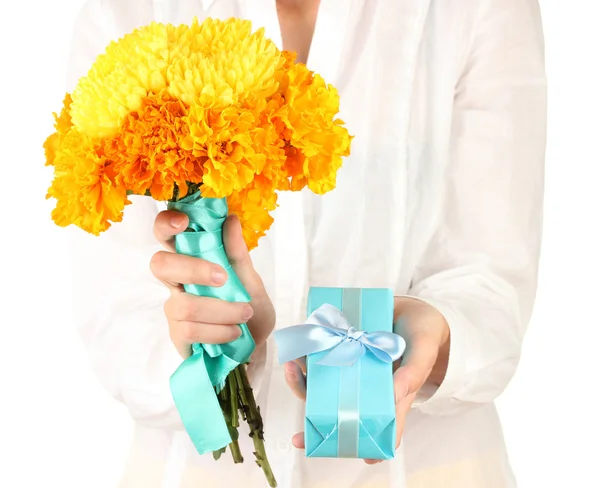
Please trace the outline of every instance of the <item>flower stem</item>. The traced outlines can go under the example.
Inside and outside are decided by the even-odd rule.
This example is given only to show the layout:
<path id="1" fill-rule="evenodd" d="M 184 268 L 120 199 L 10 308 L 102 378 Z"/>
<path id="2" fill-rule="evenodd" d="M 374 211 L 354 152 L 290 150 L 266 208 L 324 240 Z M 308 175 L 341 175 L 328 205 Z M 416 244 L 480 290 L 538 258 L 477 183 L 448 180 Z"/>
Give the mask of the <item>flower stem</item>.
<path id="1" fill-rule="evenodd" d="M 263 423 L 259 408 L 256 404 L 251 386 L 247 377 L 245 365 L 239 365 L 233 372 L 238 387 L 240 408 L 250 428 L 250 436 L 252 437 L 255 449 L 256 463 L 262 468 L 270 487 L 277 488 L 277 484 L 266 454 L 264 443 Z"/>
<path id="2" fill-rule="evenodd" d="M 263 422 L 259 408 L 256 403 L 246 372 L 246 366 L 241 364 L 228 375 L 224 388 L 220 390 L 217 396 L 230 434 L 232 441 L 229 446 L 234 463 L 243 463 L 243 457 L 238 443 L 239 411 L 248 423 L 255 450 L 256 462 L 263 471 L 270 487 L 275 488 L 277 484 L 266 454 L 264 443 Z M 226 447 L 213 452 L 213 456 L 217 461 L 225 451 Z"/>
<path id="3" fill-rule="evenodd" d="M 236 464 L 245 462 L 244 461 L 243 456 L 241 452 L 239 444 L 237 438 L 236 440 L 232 440 L 232 441 L 229 445 L 233 460 Z"/>
<path id="4" fill-rule="evenodd" d="M 226 382 L 229 389 L 229 406 L 231 414 L 231 425 L 236 428 L 240 427 L 239 426 L 239 422 L 238 407 L 239 403 L 238 392 L 237 379 L 235 374 L 229 374 Z"/>
<path id="5" fill-rule="evenodd" d="M 234 463 L 243 463 L 243 457 L 238 443 L 239 433 L 237 429 L 239 426 L 239 420 L 237 407 L 238 401 L 238 395 L 234 375 L 231 374 L 227 377 L 225 386 L 217 395 L 227 426 L 232 441 L 229 445 L 230 450 Z M 213 458 L 217 461 L 226 450 L 225 446 L 224 448 L 213 452 Z"/>

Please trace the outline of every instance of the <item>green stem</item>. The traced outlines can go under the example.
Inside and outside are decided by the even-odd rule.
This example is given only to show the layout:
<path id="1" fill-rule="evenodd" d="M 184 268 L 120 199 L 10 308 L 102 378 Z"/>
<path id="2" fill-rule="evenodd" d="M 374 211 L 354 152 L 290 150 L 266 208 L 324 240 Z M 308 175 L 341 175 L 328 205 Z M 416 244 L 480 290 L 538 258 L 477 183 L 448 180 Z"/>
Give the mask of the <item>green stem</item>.
<path id="1" fill-rule="evenodd" d="M 229 391 L 229 406 L 231 414 L 231 425 L 236 428 L 240 427 L 239 426 L 239 420 L 238 405 L 239 401 L 237 392 L 238 388 L 237 383 L 237 379 L 235 374 L 229 374 L 226 383 L 228 383 Z"/>
<path id="2" fill-rule="evenodd" d="M 232 441 L 229 445 L 233 460 L 236 464 L 245 462 L 244 461 L 243 457 L 237 438 L 236 440 L 232 440 Z"/>
<path id="3" fill-rule="evenodd" d="M 250 436 L 252 437 L 255 450 L 256 463 L 262 468 L 270 487 L 278 487 L 266 454 L 264 443 L 263 421 L 258 407 L 254 398 L 253 392 L 248 379 L 245 365 L 240 365 L 234 371 L 239 393 L 240 407 L 250 428 Z"/>
<path id="4" fill-rule="evenodd" d="M 237 409 L 238 397 L 236 388 L 235 377 L 232 373 L 227 377 L 225 386 L 217 395 L 232 442 L 228 444 L 233 458 L 234 463 L 243 463 L 243 457 L 238 443 L 239 433 L 237 429 L 239 422 Z M 221 455 L 226 451 L 225 447 L 213 452 L 213 458 L 216 460 L 220 459 Z M 235 408 L 231 407 L 235 404 Z"/>
<path id="5" fill-rule="evenodd" d="M 232 441 L 229 446 L 234 463 L 243 463 L 243 457 L 238 443 L 239 411 L 248 423 L 255 450 L 256 463 L 260 466 L 264 473 L 270 487 L 275 488 L 277 484 L 266 454 L 264 443 L 263 421 L 246 373 L 246 366 L 242 364 L 233 370 L 227 377 L 225 386 L 217 395 L 223 413 Z M 223 448 L 213 452 L 213 456 L 217 461 L 227 448 Z"/>

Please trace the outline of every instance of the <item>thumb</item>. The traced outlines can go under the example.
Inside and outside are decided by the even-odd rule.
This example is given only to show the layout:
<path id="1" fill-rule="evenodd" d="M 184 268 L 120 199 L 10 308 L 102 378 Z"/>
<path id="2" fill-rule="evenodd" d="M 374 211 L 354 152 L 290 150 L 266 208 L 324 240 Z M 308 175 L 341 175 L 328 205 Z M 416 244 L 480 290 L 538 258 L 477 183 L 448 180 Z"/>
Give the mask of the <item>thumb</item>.
<path id="1" fill-rule="evenodd" d="M 225 222 L 223 228 L 223 237 L 225 250 L 230 263 L 233 269 L 248 292 L 253 298 L 261 293 L 264 288 L 262 283 L 255 270 L 246 244 L 244 240 L 241 225 L 239 219 L 236 215 L 230 215 Z"/>
<path id="2" fill-rule="evenodd" d="M 247 322 L 256 344 L 262 344 L 270 334 L 275 324 L 275 312 L 271 301 L 267 294 L 262 280 L 255 270 L 246 244 L 244 240 L 239 218 L 233 214 L 226 220 L 223 229 L 224 248 L 233 269 L 252 299 L 251 303 L 255 315 Z"/>

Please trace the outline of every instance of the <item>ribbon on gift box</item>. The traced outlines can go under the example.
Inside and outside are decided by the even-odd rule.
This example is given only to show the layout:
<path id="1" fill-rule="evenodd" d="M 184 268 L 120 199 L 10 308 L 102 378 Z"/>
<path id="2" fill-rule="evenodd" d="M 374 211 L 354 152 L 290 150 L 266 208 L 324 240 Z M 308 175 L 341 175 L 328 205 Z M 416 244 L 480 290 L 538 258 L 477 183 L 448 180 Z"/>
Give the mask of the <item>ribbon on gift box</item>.
<path id="1" fill-rule="evenodd" d="M 275 337 L 278 347 L 278 358 L 280 364 L 311 354 L 328 351 L 317 363 L 325 366 L 340 367 L 340 388 L 338 422 L 338 457 L 358 457 L 359 407 L 360 368 L 351 368 L 364 354 L 369 354 L 386 363 L 391 363 L 401 357 L 405 349 L 405 341 L 400 335 L 384 331 L 368 332 L 360 330 L 361 320 L 360 307 L 356 307 L 353 300 L 350 306 L 344 306 L 345 314 L 331 304 L 325 304 L 316 309 L 309 317 L 305 324 L 288 327 L 275 332 Z"/>
<path id="2" fill-rule="evenodd" d="M 339 309 L 329 304 L 324 304 L 310 315 L 305 324 L 288 327 L 274 332 L 278 347 L 278 358 L 280 364 L 297 359 L 310 354 L 329 350 L 328 354 L 317 363 L 329 366 L 351 366 L 366 353 L 369 352 L 382 361 L 390 363 L 400 358 L 405 348 L 405 342 L 400 335 L 389 332 L 381 331 L 368 333 L 352 326 L 350 320 Z M 360 323 L 357 319 L 354 323 Z"/>
<path id="3" fill-rule="evenodd" d="M 170 378 L 170 385 L 173 398 L 185 428 L 197 451 L 201 454 L 223 448 L 232 441 L 216 394 L 224 385 L 228 374 L 240 364 L 247 363 L 256 346 L 246 324 L 241 324 L 242 335 L 234 341 L 224 344 L 192 344 L 192 356 L 185 360 Z M 199 296 L 217 298 L 231 302 L 249 302 L 250 298 L 228 261 L 224 248 L 222 236 L 222 226 L 228 214 L 226 199 L 202 198 L 199 193 L 194 193 L 176 202 L 169 203 L 169 209 L 185 213 L 189 219 L 188 230 L 175 236 L 175 246 L 178 253 L 196 257 L 218 264 L 225 269 L 228 275 L 228 281 L 221 287 L 213 287 L 185 283 L 184 288 L 186 292 Z"/>

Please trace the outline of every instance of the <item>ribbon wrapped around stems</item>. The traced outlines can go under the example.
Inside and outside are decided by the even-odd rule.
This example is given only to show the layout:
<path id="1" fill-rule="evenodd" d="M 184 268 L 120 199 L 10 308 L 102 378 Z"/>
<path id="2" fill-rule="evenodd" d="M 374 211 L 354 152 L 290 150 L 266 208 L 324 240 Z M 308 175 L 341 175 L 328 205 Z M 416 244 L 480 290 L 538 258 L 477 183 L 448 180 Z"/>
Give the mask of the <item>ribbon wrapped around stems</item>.
<path id="1" fill-rule="evenodd" d="M 220 449 L 233 442 L 216 393 L 224 386 L 227 376 L 240 364 L 247 363 L 256 346 L 246 324 L 241 324 L 242 335 L 236 340 L 226 344 L 193 344 L 191 356 L 184 361 L 171 377 L 170 384 L 173 398 L 183 423 L 197 451 L 202 454 Z M 200 193 L 196 192 L 176 202 L 169 203 L 169 209 L 181 212 L 187 215 L 189 219 L 188 229 L 175 237 L 175 246 L 178 253 L 201 258 L 218 264 L 226 270 L 229 278 L 223 287 L 213 287 L 191 284 L 184 285 L 185 291 L 198 296 L 217 298 L 232 302 L 250 302 L 250 297 L 232 268 L 225 253 L 222 236 L 222 228 L 228 213 L 226 199 L 201 198 Z"/>

